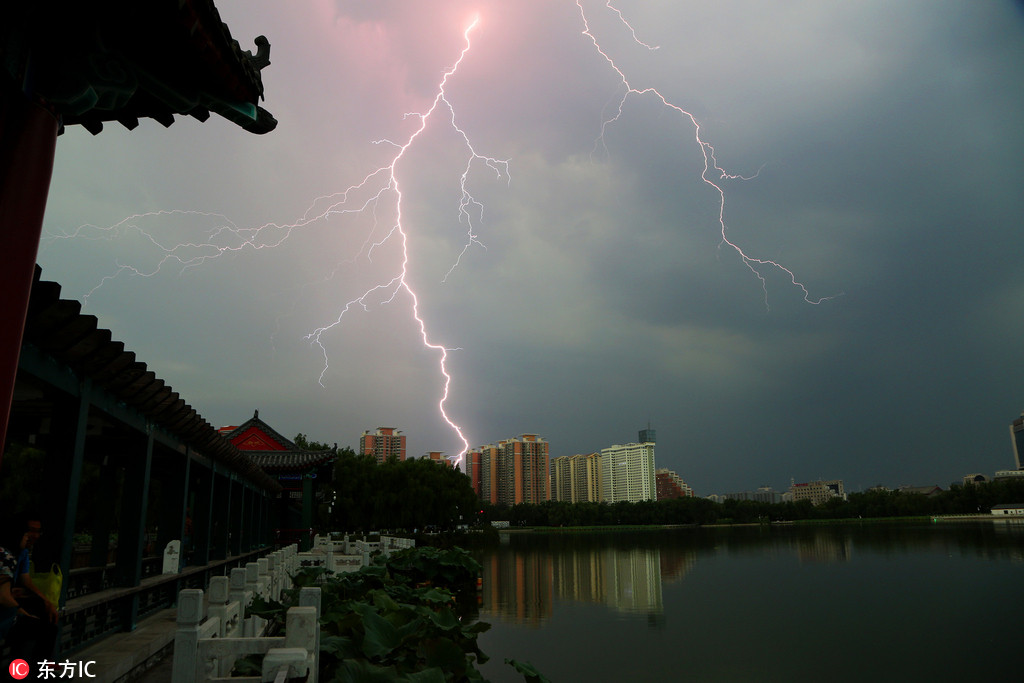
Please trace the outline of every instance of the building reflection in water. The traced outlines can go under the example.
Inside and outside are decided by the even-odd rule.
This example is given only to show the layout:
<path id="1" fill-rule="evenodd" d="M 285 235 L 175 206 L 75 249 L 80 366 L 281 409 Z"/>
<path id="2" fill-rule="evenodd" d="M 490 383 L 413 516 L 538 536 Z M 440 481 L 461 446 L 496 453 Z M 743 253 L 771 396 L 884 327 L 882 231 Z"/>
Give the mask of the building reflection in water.
<path id="1" fill-rule="evenodd" d="M 503 535 L 501 545 L 478 554 L 482 567 L 481 615 L 531 627 L 540 627 L 551 617 L 556 601 L 599 604 L 627 618 L 646 617 L 652 629 L 664 627 L 663 585 L 683 581 L 699 561 L 723 561 L 732 556 L 767 557 L 813 564 L 848 563 L 857 556 L 918 552 L 936 552 L 943 556 L 975 556 L 1024 563 L 1024 544 L 1019 543 L 1021 524 L 934 524 L 914 525 L 858 524 L 811 526 L 782 525 L 674 530 L 613 534 L 587 533 Z"/>
<path id="2" fill-rule="evenodd" d="M 796 546 L 797 554 L 801 562 L 821 562 L 825 563 L 849 561 L 851 557 L 852 541 L 849 536 L 838 536 L 819 533 L 798 540 Z"/>
<path id="3" fill-rule="evenodd" d="M 663 584 L 681 581 L 696 565 L 699 554 L 712 555 L 739 553 L 791 552 L 802 562 L 827 563 L 851 560 L 853 543 L 849 530 L 783 528 L 770 533 L 760 528 L 734 528 L 703 532 L 695 531 L 685 537 L 660 535 L 655 532 L 613 538 L 586 535 L 529 535 L 513 538 L 504 535 L 500 546 L 482 555 L 482 587 L 480 607 L 482 613 L 518 624 L 539 626 L 550 618 L 555 600 L 600 604 L 625 615 L 647 615 L 652 626 L 660 626 L 663 612 Z"/>
<path id="4" fill-rule="evenodd" d="M 520 624 L 539 626 L 550 617 L 554 600 L 587 602 L 601 604 L 625 614 L 648 615 L 652 626 L 661 622 L 663 577 L 670 582 L 680 580 L 696 561 L 696 551 L 637 548 L 584 547 L 554 549 L 503 545 L 499 551 L 490 554 L 483 559 L 481 612 Z"/>
<path id="5" fill-rule="evenodd" d="M 482 594 L 481 613 L 495 614 L 515 623 L 538 626 L 550 617 L 553 591 L 552 558 L 545 552 L 533 551 L 517 552 L 503 548 L 501 552 L 492 554 L 482 561 Z"/>

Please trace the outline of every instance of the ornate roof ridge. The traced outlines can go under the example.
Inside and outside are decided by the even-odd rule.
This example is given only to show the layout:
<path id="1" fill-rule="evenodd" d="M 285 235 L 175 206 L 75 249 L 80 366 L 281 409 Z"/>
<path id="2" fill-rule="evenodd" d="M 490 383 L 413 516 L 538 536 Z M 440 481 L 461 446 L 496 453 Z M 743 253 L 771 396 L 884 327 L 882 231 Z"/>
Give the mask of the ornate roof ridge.
<path id="1" fill-rule="evenodd" d="M 233 436 L 242 434 L 249 428 L 255 427 L 282 445 L 287 452 L 301 451 L 295 443 L 278 432 L 271 427 L 259 417 L 259 412 L 257 408 L 254 412 L 253 417 L 241 424 L 233 430 L 224 434 L 226 439 L 231 440 Z M 245 451 L 248 452 L 262 452 L 260 451 Z"/>

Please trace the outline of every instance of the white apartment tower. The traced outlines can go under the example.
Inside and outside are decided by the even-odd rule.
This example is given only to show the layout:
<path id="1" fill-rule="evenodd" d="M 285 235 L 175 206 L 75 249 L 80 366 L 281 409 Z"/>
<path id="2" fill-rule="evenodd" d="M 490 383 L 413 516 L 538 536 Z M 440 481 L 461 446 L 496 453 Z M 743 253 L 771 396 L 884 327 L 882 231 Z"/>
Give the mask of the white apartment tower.
<path id="1" fill-rule="evenodd" d="M 636 502 L 647 500 L 656 500 L 654 443 L 648 442 L 612 446 L 601 450 L 601 501 L 612 503 L 621 501 Z"/>

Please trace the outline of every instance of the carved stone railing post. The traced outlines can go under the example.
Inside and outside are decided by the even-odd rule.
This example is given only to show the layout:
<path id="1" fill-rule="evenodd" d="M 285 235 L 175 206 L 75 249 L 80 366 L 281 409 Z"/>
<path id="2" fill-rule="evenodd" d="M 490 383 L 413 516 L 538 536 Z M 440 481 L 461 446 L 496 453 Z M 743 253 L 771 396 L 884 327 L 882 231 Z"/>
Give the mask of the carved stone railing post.
<path id="1" fill-rule="evenodd" d="M 310 677 L 307 683 L 316 683 L 319 669 L 319 646 L 321 634 L 319 618 L 321 611 L 321 602 L 322 596 L 321 589 L 316 587 L 305 587 L 300 590 L 299 601 L 299 608 L 313 608 L 315 617 L 312 621 L 313 632 L 307 636 L 315 646 L 311 650 L 312 656 Z"/>
<path id="2" fill-rule="evenodd" d="M 173 653 L 172 683 L 194 683 L 198 666 L 198 644 L 200 636 L 200 626 L 203 620 L 203 591 L 198 589 L 183 589 L 179 594 L 177 613 L 177 628 Z"/>

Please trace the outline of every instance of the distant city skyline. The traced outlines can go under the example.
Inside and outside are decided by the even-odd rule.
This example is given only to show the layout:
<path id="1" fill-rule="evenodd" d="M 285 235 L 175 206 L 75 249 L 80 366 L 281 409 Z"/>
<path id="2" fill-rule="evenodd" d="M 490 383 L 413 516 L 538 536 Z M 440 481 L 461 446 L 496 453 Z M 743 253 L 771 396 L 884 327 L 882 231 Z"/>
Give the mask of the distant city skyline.
<path id="1" fill-rule="evenodd" d="M 845 477 L 839 476 L 833 480 L 844 482 L 846 492 L 860 492 L 879 486 L 895 489 L 919 486 L 938 486 L 945 489 L 951 484 L 960 482 L 964 477 L 975 474 L 975 470 L 969 469 L 963 472 L 951 473 L 946 479 L 934 481 L 917 480 L 903 481 L 892 481 L 874 480 L 869 477 L 867 482 L 850 483 Z M 680 477 L 693 494 L 702 497 L 712 496 L 723 499 L 733 497 L 739 492 L 753 492 L 758 489 L 767 490 L 774 490 L 774 486 L 763 483 L 745 482 L 730 490 L 715 490 L 702 486 L 699 482 L 695 484 L 685 472 L 678 473 L 672 472 Z M 1024 451 L 1018 444 L 1024 441 L 1024 426 L 1024 413 L 1019 417 L 1011 420 L 1009 426 L 1011 439 L 1008 448 L 1010 455 L 1008 459 L 1010 466 L 1014 458 L 1020 458 L 1019 453 Z M 587 456 L 585 452 L 577 452 L 570 455 L 550 455 L 552 472 L 549 483 L 552 500 L 559 500 L 557 485 L 553 472 L 556 460 Z M 655 438 L 656 430 L 649 425 L 638 432 L 638 443 L 643 443 L 643 438 Z M 826 481 L 818 477 L 785 477 L 781 475 L 777 478 L 781 481 Z M 998 473 L 1014 469 L 1013 467 L 1003 467 L 981 474 L 990 479 Z M 451 459 L 451 455 L 438 451 L 428 451 L 420 457 L 445 457 Z M 471 463 L 468 454 L 460 466 L 463 472 L 470 476 Z M 469 451 L 478 455 L 486 446 L 478 446 Z M 791 484 L 779 484 L 779 491 L 786 491 L 790 489 Z M 544 440 L 549 449 L 552 443 L 548 440 Z M 591 455 L 600 455 L 600 448 Z M 749 499 L 761 499 L 754 495 Z M 489 448 L 495 449 L 494 445 L 490 443 Z M 572 486 L 566 482 L 565 487 Z"/>

